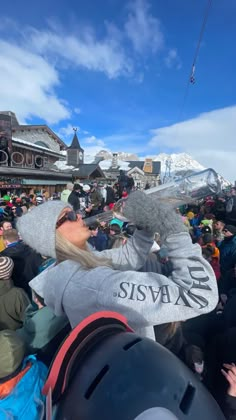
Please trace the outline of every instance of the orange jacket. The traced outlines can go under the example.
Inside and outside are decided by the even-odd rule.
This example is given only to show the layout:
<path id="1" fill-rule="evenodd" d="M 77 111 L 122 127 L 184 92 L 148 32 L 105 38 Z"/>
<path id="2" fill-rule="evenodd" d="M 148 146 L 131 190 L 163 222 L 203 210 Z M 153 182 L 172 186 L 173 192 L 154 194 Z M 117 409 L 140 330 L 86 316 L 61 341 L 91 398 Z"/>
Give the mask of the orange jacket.
<path id="1" fill-rule="evenodd" d="M 22 378 L 25 374 L 30 368 L 31 367 L 31 363 L 27 363 L 29 364 L 21 371 L 15 376 L 7 381 L 1 384 L 0 385 L 0 399 L 6 398 L 13 390 L 17 384 Z"/>

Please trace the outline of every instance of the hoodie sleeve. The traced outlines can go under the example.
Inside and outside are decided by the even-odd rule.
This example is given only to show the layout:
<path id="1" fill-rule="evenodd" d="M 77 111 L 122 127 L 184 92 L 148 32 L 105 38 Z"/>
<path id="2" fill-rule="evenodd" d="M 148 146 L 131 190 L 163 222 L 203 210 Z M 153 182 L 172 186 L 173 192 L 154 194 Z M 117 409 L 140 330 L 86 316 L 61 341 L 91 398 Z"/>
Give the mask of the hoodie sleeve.
<path id="1" fill-rule="evenodd" d="M 126 316 L 131 326 L 135 329 L 147 327 L 169 322 L 186 320 L 211 311 L 215 308 L 218 302 L 218 293 L 215 275 L 210 265 L 202 258 L 200 245 L 193 245 L 188 234 L 184 233 L 177 235 L 173 235 L 168 238 L 167 243 L 169 254 L 173 267 L 171 278 L 155 273 L 145 273 L 130 271 L 123 272 L 106 267 L 98 267 L 92 270 L 80 272 L 75 272 L 64 293 L 63 300 L 63 307 L 72 325 L 76 325 L 84 317 L 101 310 L 109 310 L 116 311 Z"/>
<path id="2" fill-rule="evenodd" d="M 104 274 L 98 295 L 99 304 L 109 310 L 116 310 L 126 316 L 132 325 L 136 325 L 138 320 L 138 327 L 143 327 L 176 321 L 185 320 L 214 310 L 218 302 L 218 292 L 216 279 L 213 271 L 209 263 L 202 258 L 200 245 L 193 245 L 188 234 L 184 233 L 177 235 L 171 235 L 167 240 L 167 244 L 169 252 L 169 257 L 173 266 L 173 270 L 170 278 L 154 273 L 135 273 L 130 271 L 123 273 L 113 271 L 112 275 L 109 275 L 109 281 Z"/>
<path id="3" fill-rule="evenodd" d="M 153 240 L 153 235 L 140 230 L 136 229 L 134 235 L 127 241 L 125 245 L 119 248 L 115 249 L 105 250 L 101 252 L 96 252 L 97 256 L 105 257 L 111 260 L 114 268 L 117 270 L 123 270 L 121 271 L 130 270 L 139 270 L 144 265 L 149 254 L 154 241 Z"/>

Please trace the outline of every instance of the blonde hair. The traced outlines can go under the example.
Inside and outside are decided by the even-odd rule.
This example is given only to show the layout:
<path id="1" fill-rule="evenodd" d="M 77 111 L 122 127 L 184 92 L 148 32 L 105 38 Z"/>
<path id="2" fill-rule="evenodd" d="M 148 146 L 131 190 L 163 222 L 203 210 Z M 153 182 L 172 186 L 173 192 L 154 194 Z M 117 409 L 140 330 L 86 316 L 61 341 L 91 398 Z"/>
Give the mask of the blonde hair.
<path id="1" fill-rule="evenodd" d="M 87 246 L 86 249 L 81 249 L 77 247 L 71 243 L 62 235 L 56 230 L 56 254 L 58 263 L 62 262 L 66 260 L 72 260 L 77 262 L 81 264 L 84 269 L 91 269 L 102 266 L 112 267 L 112 261 L 105 257 L 99 257 L 99 253 L 95 253 L 91 251 Z"/>
<path id="2" fill-rule="evenodd" d="M 154 328 L 156 337 L 156 341 L 163 345 L 164 346 L 166 346 L 168 342 L 172 339 L 177 332 L 181 325 L 181 322 L 170 322 L 172 323 L 168 323 L 157 325 Z"/>
<path id="3" fill-rule="evenodd" d="M 119 248 L 123 246 L 124 246 L 127 241 L 127 237 L 124 236 L 124 235 L 120 235 L 116 237 L 115 238 L 115 239 L 112 245 L 112 249 Z"/>
<path id="4" fill-rule="evenodd" d="M 19 236 L 17 230 L 15 229 L 10 229 L 8 230 L 4 230 L 3 233 L 3 240 L 9 241 L 10 242 L 14 242 L 19 240 Z"/>
<path id="5" fill-rule="evenodd" d="M 169 339 L 170 339 L 175 335 L 177 331 L 180 326 L 180 322 L 174 322 L 166 324 L 166 332 Z"/>

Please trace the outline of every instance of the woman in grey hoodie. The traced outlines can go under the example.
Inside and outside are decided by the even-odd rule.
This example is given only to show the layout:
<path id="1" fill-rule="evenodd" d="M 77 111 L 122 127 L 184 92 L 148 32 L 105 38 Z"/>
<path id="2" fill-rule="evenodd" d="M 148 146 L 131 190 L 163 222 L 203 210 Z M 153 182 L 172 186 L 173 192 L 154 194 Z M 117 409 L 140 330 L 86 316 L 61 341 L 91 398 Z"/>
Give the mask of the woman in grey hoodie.
<path id="1" fill-rule="evenodd" d="M 218 294 L 215 276 L 211 266 L 202 256 L 199 244 L 193 244 L 179 215 L 165 204 L 154 201 L 152 197 L 140 192 L 130 194 L 124 209 L 125 216 L 138 227 L 134 234 L 123 247 L 99 252 L 92 252 L 86 244 L 91 233 L 80 216 L 73 213 L 70 207 L 59 201 L 46 202 L 18 220 L 18 228 L 22 238 L 25 242 L 40 253 L 57 259 L 57 263 L 46 270 L 30 282 L 31 287 L 57 315 L 66 314 L 73 328 L 83 319 L 96 311 L 107 310 L 119 312 L 126 316 L 131 327 L 143 335 L 154 339 L 153 325 L 185 320 L 212 311 L 218 303 Z M 168 255 L 174 269 L 170 277 L 155 273 L 137 272 L 144 264 L 152 246 L 154 232 L 159 232 L 162 241 L 168 249 Z"/>

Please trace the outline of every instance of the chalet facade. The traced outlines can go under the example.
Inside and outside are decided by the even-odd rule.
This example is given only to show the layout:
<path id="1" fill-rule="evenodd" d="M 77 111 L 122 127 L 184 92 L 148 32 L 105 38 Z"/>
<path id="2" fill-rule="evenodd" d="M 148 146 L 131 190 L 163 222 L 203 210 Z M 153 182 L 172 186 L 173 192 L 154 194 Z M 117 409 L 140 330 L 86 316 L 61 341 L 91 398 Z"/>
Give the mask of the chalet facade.
<path id="1" fill-rule="evenodd" d="M 84 151 L 79 142 L 76 131 L 69 147 L 63 142 L 57 134 L 46 125 L 22 125 L 18 123 L 16 116 L 13 112 L 8 111 L 0 112 L 0 197 L 10 191 L 17 195 L 24 191 L 25 192 L 47 190 L 51 196 L 54 192 L 61 192 L 67 183 L 71 182 L 95 179 L 104 178 L 105 176 L 98 164 L 84 164 Z"/>
<path id="2" fill-rule="evenodd" d="M 154 187 L 160 184 L 161 167 L 161 163 L 157 161 L 152 161 L 152 159 L 145 159 L 145 161 L 129 161 L 129 165 L 130 169 L 127 171 L 127 175 L 131 175 L 133 177 L 135 186 L 139 189 L 143 189 L 146 187 Z"/>
<path id="3" fill-rule="evenodd" d="M 121 167 L 118 163 L 118 154 L 113 152 L 112 162 L 110 168 L 103 170 L 107 178 L 112 181 L 116 181 L 120 173 L 120 170 L 123 170 L 127 175 L 131 175 L 134 180 L 135 187 L 139 189 L 143 189 L 148 186 L 150 187 L 154 187 L 160 184 L 161 166 L 161 162 L 157 161 L 152 161 L 154 160 L 148 158 L 143 161 L 124 161 Z M 103 167 L 102 161 L 101 166 Z"/>
<path id="4" fill-rule="evenodd" d="M 37 191 L 43 189 L 47 190 L 51 194 L 64 188 L 64 185 L 72 180 L 72 174 L 63 173 L 54 166 L 54 163 L 64 158 L 61 152 L 67 149 L 66 144 L 46 125 L 20 125 L 17 120 L 15 114 L 9 111 L 0 112 L 0 194 L 2 195 L 8 191 L 19 193 L 23 191 L 29 192 L 32 188 Z"/>

